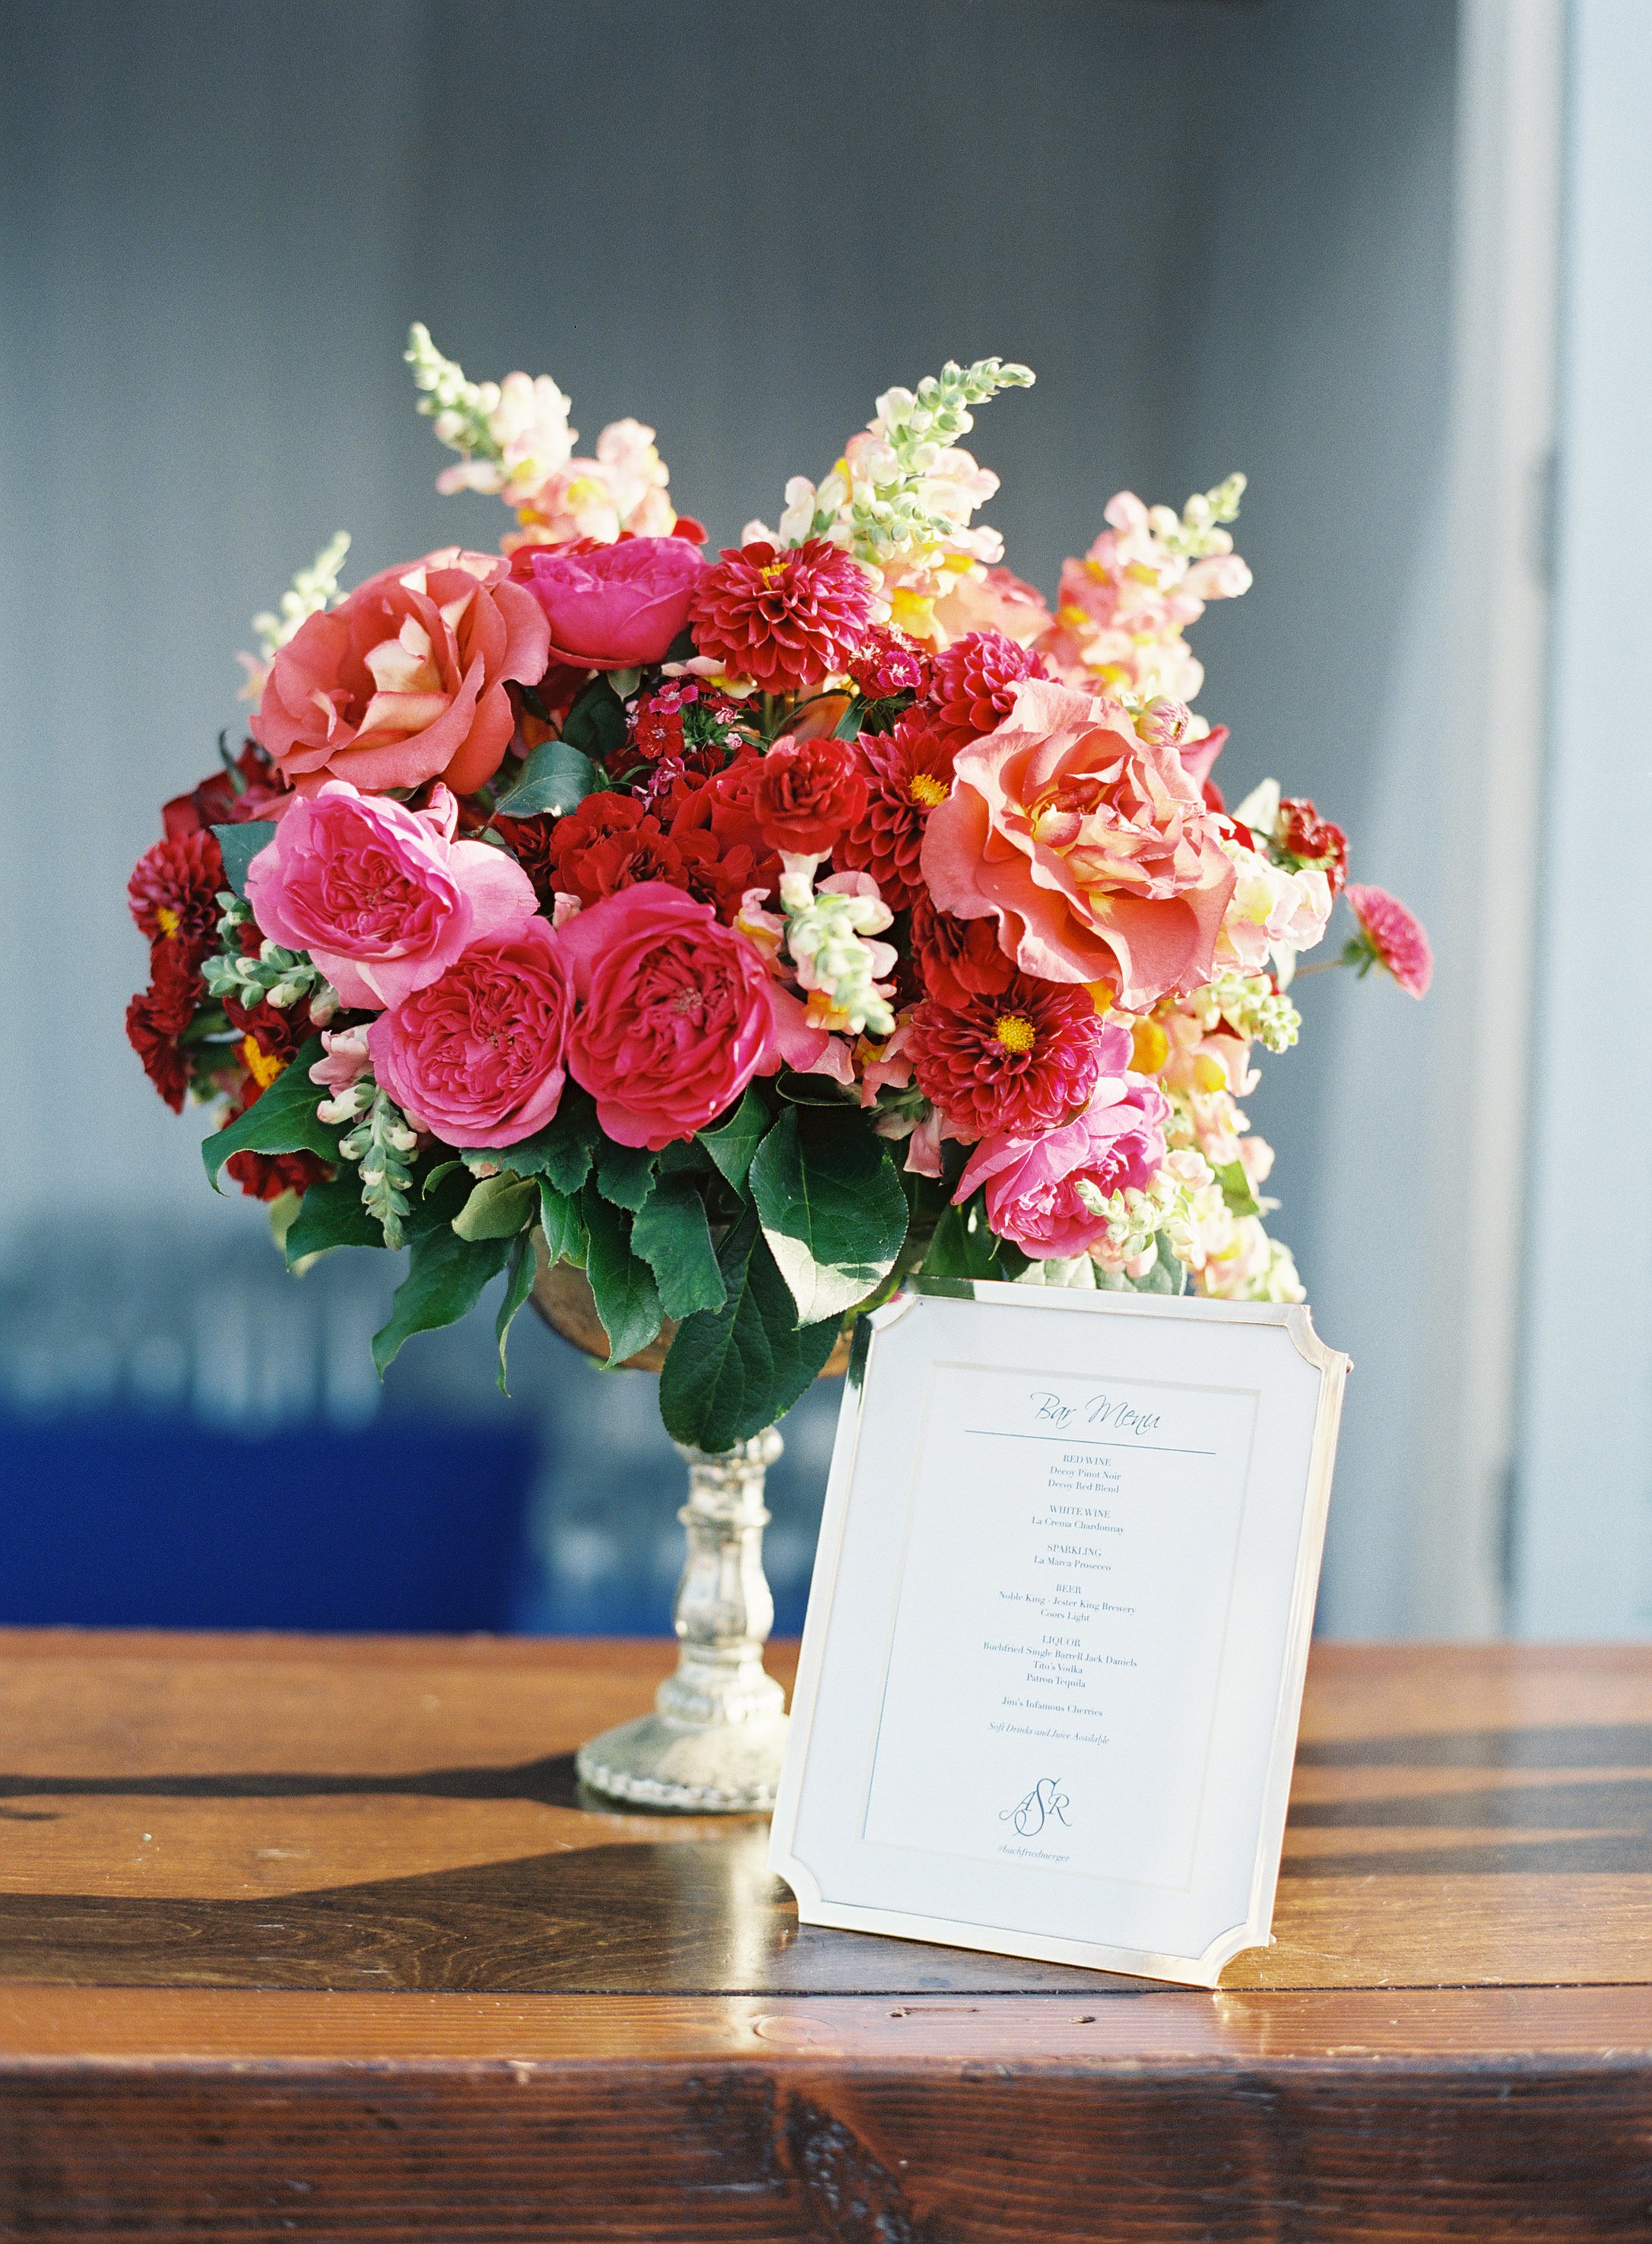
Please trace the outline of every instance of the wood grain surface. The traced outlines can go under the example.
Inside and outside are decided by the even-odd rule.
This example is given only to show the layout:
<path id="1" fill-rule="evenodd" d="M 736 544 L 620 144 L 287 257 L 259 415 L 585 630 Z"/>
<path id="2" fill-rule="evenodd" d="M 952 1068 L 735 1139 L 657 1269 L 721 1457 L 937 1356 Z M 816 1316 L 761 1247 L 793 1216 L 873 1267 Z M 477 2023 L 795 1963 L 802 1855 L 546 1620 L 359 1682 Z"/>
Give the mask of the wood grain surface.
<path id="1" fill-rule="evenodd" d="M 1316 1647 L 1271 1948 L 1236 1959 L 1216 1994 L 798 1925 L 787 1893 L 767 1876 L 762 1822 L 613 1813 L 579 1792 L 572 1753 L 585 1735 L 647 1705 L 670 1646 L 0 1632 L 0 2236 L 64 2238 L 589 2239 L 817 2239 L 848 2244 L 1033 2244 L 1047 2238 L 1652 2238 L 1652 1653 L 1638 1648 Z"/>

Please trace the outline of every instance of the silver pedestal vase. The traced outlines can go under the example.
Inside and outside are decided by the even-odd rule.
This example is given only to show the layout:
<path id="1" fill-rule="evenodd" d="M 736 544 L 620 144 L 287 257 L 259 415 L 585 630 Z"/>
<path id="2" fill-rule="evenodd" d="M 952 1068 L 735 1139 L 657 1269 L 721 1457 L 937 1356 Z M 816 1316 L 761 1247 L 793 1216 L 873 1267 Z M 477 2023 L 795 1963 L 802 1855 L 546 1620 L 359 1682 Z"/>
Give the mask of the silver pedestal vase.
<path id="1" fill-rule="evenodd" d="M 644 1807 L 711 1813 L 768 1812 L 775 1803 L 787 1727 L 782 1686 L 763 1671 L 762 1649 L 774 1621 L 773 1599 L 762 1566 L 762 1536 L 769 1517 L 763 1502 L 766 1470 L 782 1455 L 782 1437 L 772 1427 L 728 1452 L 710 1453 L 676 1443 L 689 1468 L 690 1497 L 679 1514 L 687 1531 L 687 1557 L 674 1603 L 674 1623 L 680 1647 L 677 1669 L 658 1689 L 654 1712 L 599 1734 L 579 1749 L 575 1765 L 580 1781 L 606 1795 Z"/>

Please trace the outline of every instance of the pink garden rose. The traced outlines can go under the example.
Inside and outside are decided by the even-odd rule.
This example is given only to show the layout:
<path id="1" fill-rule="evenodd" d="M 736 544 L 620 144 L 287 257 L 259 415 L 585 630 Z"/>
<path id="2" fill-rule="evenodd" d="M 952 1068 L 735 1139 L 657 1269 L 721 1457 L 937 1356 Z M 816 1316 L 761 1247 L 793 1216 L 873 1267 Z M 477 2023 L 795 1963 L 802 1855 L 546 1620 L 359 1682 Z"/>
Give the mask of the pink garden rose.
<path id="1" fill-rule="evenodd" d="M 1136 1076 L 1103 1081 L 1090 1105 L 1073 1121 L 1043 1134 L 999 1133 L 982 1141 L 969 1161 L 953 1198 L 960 1204 L 985 1183 L 986 1214 L 992 1230 L 1035 1260 L 1067 1259 L 1090 1250 L 1105 1234 L 1106 1222 L 1080 1193 L 1083 1183 L 1105 1199 L 1123 1187 L 1143 1188 L 1165 1158 L 1164 1125 L 1170 1110 L 1161 1092 Z"/>
<path id="2" fill-rule="evenodd" d="M 572 986 L 561 939 L 542 918 L 531 917 L 511 934 L 475 943 L 438 977 L 373 1022 L 367 1044 L 376 1078 L 415 1124 L 453 1146 L 482 1148 L 509 1146 L 539 1130 L 557 1112 L 565 1081 L 565 1060 L 572 1009 Z"/>
<path id="3" fill-rule="evenodd" d="M 1070 983 L 1106 983 L 1127 1010 L 1141 1012 L 1168 991 L 1190 990 L 1207 980 L 1235 873 L 1219 845 L 1217 826 L 1175 747 L 1142 742 L 1121 704 L 1035 679 L 1018 686 L 1010 713 L 992 733 L 958 750 L 952 794 L 929 814 L 922 848 L 922 869 L 937 905 L 963 919 L 996 915 L 1001 948 L 1027 975 Z"/>
<path id="4" fill-rule="evenodd" d="M 572 968 L 580 1007 L 569 1049 L 569 1071 L 594 1097 L 600 1125 L 617 1143 L 655 1149 L 691 1136 L 730 1105 L 771 1057 L 775 1019 L 767 963 L 754 942 L 722 924 L 709 906 L 661 882 L 644 882 L 611 895 L 566 922 L 559 936 Z"/>
<path id="5" fill-rule="evenodd" d="M 308 952 L 349 1008 L 376 1010 L 396 1004 L 437 979 L 472 943 L 512 934 L 537 909 L 530 877 L 507 853 L 478 842 L 454 842 L 457 802 L 445 786 L 436 788 L 429 809 L 416 812 L 387 797 L 362 795 L 349 782 L 330 780 L 313 796 L 291 798 L 274 840 L 250 862 L 246 894 L 260 929 L 283 946 Z"/>
<path id="6" fill-rule="evenodd" d="M 536 550 L 525 558 L 530 589 L 548 621 L 552 652 L 561 660 L 589 669 L 637 668 L 661 661 L 687 622 L 690 599 L 706 565 L 695 546 L 683 537 L 633 537 L 586 551 Z"/>
<path id="7" fill-rule="evenodd" d="M 528 592 L 511 581 L 504 559 L 449 548 L 370 578 L 335 610 L 313 614 L 275 657 L 251 730 L 293 787 L 312 794 L 329 778 L 348 780 L 365 791 L 413 788 L 439 776 L 459 795 L 477 790 L 498 769 L 516 722 L 504 681 L 536 684 L 547 668 L 549 635 L 543 612 Z"/>

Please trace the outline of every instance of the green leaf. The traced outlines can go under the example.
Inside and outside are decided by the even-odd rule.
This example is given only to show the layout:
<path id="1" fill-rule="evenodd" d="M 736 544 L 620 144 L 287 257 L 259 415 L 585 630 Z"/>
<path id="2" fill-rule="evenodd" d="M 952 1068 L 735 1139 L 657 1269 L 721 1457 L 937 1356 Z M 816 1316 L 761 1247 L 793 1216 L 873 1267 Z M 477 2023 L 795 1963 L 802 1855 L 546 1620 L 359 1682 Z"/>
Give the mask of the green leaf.
<path id="1" fill-rule="evenodd" d="M 288 1268 L 341 1246 L 383 1247 L 383 1227 L 362 1205 L 358 1173 L 353 1166 L 345 1166 L 333 1180 L 314 1183 L 305 1192 L 298 1211 L 288 1227 L 284 1240 Z"/>
<path id="2" fill-rule="evenodd" d="M 862 722 L 862 705 L 859 699 L 851 700 L 834 727 L 832 738 L 852 742 L 858 737 Z"/>
<path id="3" fill-rule="evenodd" d="M 213 826 L 211 830 L 220 844 L 227 883 L 237 896 L 244 898 L 246 873 L 253 857 L 274 839 L 278 829 L 275 821 L 263 821 Z"/>
<path id="4" fill-rule="evenodd" d="M 559 1192 L 577 1194 L 590 1172 L 593 1152 L 602 1138 L 589 1097 L 569 1084 L 565 1088 L 557 1115 L 539 1132 L 512 1145 L 469 1156 L 473 1162 L 487 1161 L 519 1176 L 540 1175 L 547 1177 Z"/>
<path id="5" fill-rule="evenodd" d="M 940 1219 L 920 1269 L 924 1276 L 1009 1281 L 1026 1268 L 1028 1257 L 991 1231 L 985 1213 L 984 1195 L 978 1193 L 963 1206 L 949 1206 Z"/>
<path id="6" fill-rule="evenodd" d="M 782 1115 L 764 1139 L 751 1164 L 749 1183 L 768 1246 L 794 1295 L 799 1327 L 840 1316 L 871 1293 L 892 1268 L 905 1234 L 909 1206 L 897 1172 L 884 1146 L 857 1111 L 793 1110 Z"/>
<path id="7" fill-rule="evenodd" d="M 723 1450 L 759 1433 L 791 1407 L 821 1370 L 836 1342 L 840 1323 L 836 1317 L 798 1329 L 791 1294 L 760 1231 L 754 1211 L 748 1211 L 726 1238 L 718 1258 L 728 1295 L 721 1310 L 701 1312 L 680 1323 L 660 1376 L 660 1401 L 663 1422 L 672 1437 L 709 1451 Z"/>
<path id="8" fill-rule="evenodd" d="M 644 1258 L 653 1270 L 665 1314 L 678 1321 L 701 1311 L 721 1309 L 727 1296 L 701 1197 L 690 1175 L 676 1174 L 662 1178 L 633 1221 L 631 1243 L 633 1252 Z"/>
<path id="9" fill-rule="evenodd" d="M 395 1294 L 390 1319 L 372 1341 L 374 1362 L 382 1376 L 405 1342 L 417 1332 L 437 1328 L 458 1321 L 474 1305 L 484 1287 L 504 1267 L 511 1251 L 508 1240 L 467 1241 L 444 1225 L 412 1240 L 407 1273 Z"/>
<path id="10" fill-rule="evenodd" d="M 430 1174 L 423 1179 L 421 1192 L 410 1197 L 410 1207 L 401 1220 L 405 1241 L 434 1231 L 450 1229 L 454 1218 L 463 1210 L 472 1187 L 472 1179 L 461 1163 L 450 1161 L 434 1166 Z"/>
<path id="11" fill-rule="evenodd" d="M 662 1319 L 662 1304 L 652 1269 L 631 1251 L 629 1218 L 604 1199 L 595 1186 L 586 1185 L 581 1203 L 587 1238 L 586 1269 L 597 1311 L 610 1342 L 610 1367 L 617 1368 L 657 1337 Z"/>
<path id="12" fill-rule="evenodd" d="M 215 1186 L 225 1160 L 239 1151 L 277 1153 L 308 1151 L 336 1164 L 342 1129 L 320 1122 L 315 1109 L 327 1092 L 309 1079 L 309 1067 L 324 1057 L 320 1038 L 310 1038 L 292 1061 L 240 1118 L 204 1141 L 201 1152 L 207 1174 Z"/>
<path id="13" fill-rule="evenodd" d="M 737 1191 L 742 1190 L 755 1152 L 768 1128 L 771 1119 L 767 1106 L 755 1090 L 748 1085 L 733 1115 L 714 1128 L 702 1129 L 696 1136 L 728 1182 Z"/>
<path id="14" fill-rule="evenodd" d="M 513 1238 L 538 1216 L 539 1196 L 535 1180 L 503 1173 L 476 1184 L 461 1212 L 452 1219 L 452 1229 L 463 1239 L 477 1240 Z"/>
<path id="15" fill-rule="evenodd" d="M 565 1260 L 583 1267 L 586 1256 L 586 1240 L 578 1199 L 560 1193 L 546 1179 L 539 1179 L 540 1220 L 551 1266 Z"/>
<path id="16" fill-rule="evenodd" d="M 653 1188 L 657 1157 L 650 1149 L 624 1146 L 604 1136 L 599 1143 L 596 1153 L 597 1186 L 604 1199 L 635 1215 L 644 1206 Z"/>
<path id="17" fill-rule="evenodd" d="M 561 727 L 560 740 L 599 765 L 624 746 L 627 736 L 624 703 L 606 677 L 598 676 L 578 696 Z"/>
<path id="18" fill-rule="evenodd" d="M 1214 1167 L 1214 1174 L 1221 1187 L 1227 1207 L 1236 1217 L 1256 1216 L 1261 1213 L 1260 1206 L 1253 1193 L 1242 1162 L 1236 1160 Z"/>
<path id="19" fill-rule="evenodd" d="M 495 1322 L 499 1359 L 498 1382 L 501 1393 L 508 1396 L 506 1348 L 510 1326 L 531 1290 L 537 1271 L 531 1230 L 523 1232 L 517 1238 L 511 1250 L 505 1288 Z"/>
<path id="20" fill-rule="evenodd" d="M 565 739 L 541 743 L 528 757 L 520 780 L 494 807 L 498 813 L 518 818 L 542 814 L 562 815 L 576 808 L 586 796 L 599 790 L 606 782 L 589 757 Z"/>

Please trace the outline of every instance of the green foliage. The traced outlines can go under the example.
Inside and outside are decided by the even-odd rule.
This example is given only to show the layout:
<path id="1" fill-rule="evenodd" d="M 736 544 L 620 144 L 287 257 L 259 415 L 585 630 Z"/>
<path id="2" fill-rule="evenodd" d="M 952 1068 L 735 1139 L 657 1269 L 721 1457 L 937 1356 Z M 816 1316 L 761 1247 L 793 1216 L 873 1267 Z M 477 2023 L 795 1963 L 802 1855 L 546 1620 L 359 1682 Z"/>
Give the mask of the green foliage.
<path id="1" fill-rule="evenodd" d="M 1156 1257 L 1154 1262 L 1141 1277 L 1132 1279 L 1124 1274 L 1108 1272 L 1098 1267 L 1096 1275 L 1098 1288 L 1109 1291 L 1127 1291 L 1177 1297 L 1187 1290 L 1188 1276 L 1185 1266 L 1175 1257 L 1167 1235 L 1161 1233 L 1155 1237 Z"/>
<path id="2" fill-rule="evenodd" d="M 220 848 L 227 884 L 238 897 L 245 897 L 246 871 L 253 857 L 276 837 L 277 825 L 271 820 L 213 826 L 211 829 Z"/>
<path id="3" fill-rule="evenodd" d="M 794 1296 L 799 1328 L 840 1316 L 874 1291 L 893 1267 L 906 1233 L 909 1207 L 895 1166 L 857 1110 L 792 1109 L 782 1116 L 764 1139 L 751 1164 L 749 1182 L 768 1245 Z"/>
<path id="4" fill-rule="evenodd" d="M 539 1179 L 540 1217 L 549 1263 L 552 1267 L 564 1260 L 583 1267 L 586 1258 L 586 1240 L 579 1198 L 559 1193 L 545 1178 Z"/>
<path id="5" fill-rule="evenodd" d="M 1214 1173 L 1228 1208 L 1236 1218 L 1258 1215 L 1262 1211 L 1251 1188 L 1242 1162 L 1236 1160 L 1214 1167 Z"/>
<path id="6" fill-rule="evenodd" d="M 724 1240 L 718 1260 L 727 1294 L 723 1307 L 693 1315 L 680 1324 L 660 1377 L 660 1406 L 667 1430 L 674 1439 L 709 1450 L 724 1450 L 758 1433 L 791 1407 L 825 1364 L 840 1328 L 836 1316 L 797 1329 L 793 1299 L 757 1224 L 755 1211 L 748 1211 Z"/>
<path id="7" fill-rule="evenodd" d="M 452 1229 L 463 1239 L 476 1240 L 513 1238 L 537 1218 L 539 1211 L 539 1193 L 536 1180 L 503 1173 L 475 1185 L 463 1209 L 452 1220 Z"/>
<path id="8" fill-rule="evenodd" d="M 499 1360 L 498 1383 L 501 1393 L 508 1396 L 507 1372 L 507 1343 L 509 1328 L 533 1287 L 536 1267 L 531 1228 L 518 1234 L 510 1251 L 506 1282 L 495 1323 Z"/>
<path id="9" fill-rule="evenodd" d="M 660 1178 L 648 1200 L 633 1219 L 631 1240 L 632 1250 L 648 1262 L 654 1274 L 665 1315 L 679 1321 L 701 1311 L 721 1309 L 727 1294 L 710 1234 L 704 1203 L 691 1176 L 680 1173 Z"/>
<path id="10" fill-rule="evenodd" d="M 587 1240 L 586 1267 L 597 1312 L 610 1342 L 610 1367 L 614 1369 L 656 1339 L 663 1316 L 660 1297 L 652 1268 L 632 1251 L 630 1217 L 606 1200 L 593 1185 L 586 1186 L 581 1206 Z"/>
<path id="11" fill-rule="evenodd" d="M 383 1247 L 382 1226 L 362 1204 L 358 1179 L 354 1170 L 345 1169 L 330 1181 L 319 1181 L 308 1187 L 285 1234 L 284 1250 L 289 1269 L 341 1246 Z"/>
<path id="12" fill-rule="evenodd" d="M 575 700 L 561 727 L 561 740 L 599 765 L 626 743 L 626 724 L 624 703 L 607 678 L 599 676 L 592 679 Z"/>
<path id="13" fill-rule="evenodd" d="M 586 1179 L 601 1136 L 590 1098 L 570 1084 L 565 1086 L 556 1116 L 541 1131 L 512 1145 L 466 1156 L 471 1166 L 492 1165 L 519 1176 L 544 1176 L 563 1194 L 578 1193 Z"/>
<path id="14" fill-rule="evenodd" d="M 604 1137 L 596 1150 L 596 1179 L 599 1190 L 607 1201 L 634 1214 L 642 1209 L 653 1187 L 657 1156 L 648 1149 L 626 1146 Z"/>
<path id="15" fill-rule="evenodd" d="M 976 1193 L 963 1207 L 949 1205 L 939 1219 L 921 1267 L 923 1276 L 1010 1281 L 1026 1267 L 1027 1257 L 1019 1249 L 992 1233 L 987 1222 L 983 1193 Z"/>
<path id="16" fill-rule="evenodd" d="M 471 1241 L 459 1238 L 448 1222 L 415 1237 L 410 1247 L 408 1270 L 394 1298 L 390 1319 L 372 1341 L 374 1361 L 382 1375 L 408 1339 L 416 1333 L 457 1322 L 474 1306 L 485 1285 L 504 1268 L 512 1249 L 506 1240 Z"/>
<path id="17" fill-rule="evenodd" d="M 752 1160 L 770 1124 L 770 1112 L 754 1087 L 748 1087 L 733 1115 L 714 1128 L 703 1129 L 697 1134 L 697 1142 L 703 1146 L 726 1180 L 738 1192 L 743 1190 Z"/>
<path id="18" fill-rule="evenodd" d="M 240 1118 L 204 1141 L 201 1152 L 208 1178 L 215 1186 L 225 1161 L 236 1152 L 250 1151 L 270 1154 L 308 1151 L 334 1164 L 339 1160 L 340 1128 L 320 1122 L 315 1109 L 327 1094 L 309 1079 L 309 1068 L 324 1056 L 319 1036 L 309 1039 L 292 1061 Z"/>
<path id="19" fill-rule="evenodd" d="M 564 739 L 542 743 L 527 757 L 520 781 L 495 805 L 498 813 L 515 817 L 565 814 L 606 783 L 592 760 Z"/>

